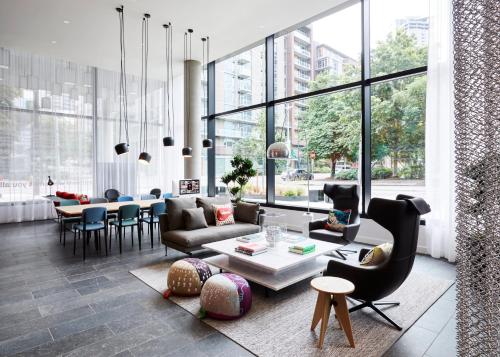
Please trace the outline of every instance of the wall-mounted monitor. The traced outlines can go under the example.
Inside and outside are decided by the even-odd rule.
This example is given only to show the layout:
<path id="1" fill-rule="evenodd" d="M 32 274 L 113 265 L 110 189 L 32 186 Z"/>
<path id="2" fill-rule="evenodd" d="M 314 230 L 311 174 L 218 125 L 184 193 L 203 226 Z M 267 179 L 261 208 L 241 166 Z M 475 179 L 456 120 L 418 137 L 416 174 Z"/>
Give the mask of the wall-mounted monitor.
<path id="1" fill-rule="evenodd" d="M 199 194 L 200 192 L 200 180 L 196 179 L 184 179 L 179 181 L 179 195 L 195 194 Z"/>

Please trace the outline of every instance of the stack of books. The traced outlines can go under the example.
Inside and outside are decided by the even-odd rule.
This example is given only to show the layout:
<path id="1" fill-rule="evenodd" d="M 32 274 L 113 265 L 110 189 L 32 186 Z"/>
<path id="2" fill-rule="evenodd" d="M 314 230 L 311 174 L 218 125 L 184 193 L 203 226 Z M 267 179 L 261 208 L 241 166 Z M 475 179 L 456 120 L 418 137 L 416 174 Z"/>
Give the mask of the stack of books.
<path id="1" fill-rule="evenodd" d="M 291 246 L 289 246 L 289 252 L 303 255 L 311 253 L 315 251 L 315 244 L 313 243 L 298 243 Z"/>
<path id="2" fill-rule="evenodd" d="M 263 253 L 267 251 L 267 246 L 263 244 L 253 243 L 244 243 L 246 244 L 241 244 L 235 248 L 235 251 L 244 254 L 252 256 L 255 255 Z"/>
<path id="3" fill-rule="evenodd" d="M 263 239 L 264 238 L 262 234 L 260 233 L 256 233 L 254 234 L 243 236 L 236 238 L 236 240 L 245 243 L 249 243 L 259 241 Z"/>

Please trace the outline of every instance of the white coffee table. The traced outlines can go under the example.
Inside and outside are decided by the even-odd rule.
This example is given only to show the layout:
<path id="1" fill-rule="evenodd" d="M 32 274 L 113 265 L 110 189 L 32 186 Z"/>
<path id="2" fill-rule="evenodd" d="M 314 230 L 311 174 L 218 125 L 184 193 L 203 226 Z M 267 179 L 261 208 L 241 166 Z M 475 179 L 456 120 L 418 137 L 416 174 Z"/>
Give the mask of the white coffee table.
<path id="1" fill-rule="evenodd" d="M 272 290 L 277 291 L 303 280 L 316 275 L 326 269 L 327 263 L 330 258 L 323 256 L 339 248 L 342 245 L 312 239 L 308 239 L 300 243 L 306 243 L 310 242 L 316 245 L 315 251 L 305 255 L 301 255 L 288 252 L 288 247 L 294 243 L 283 242 L 279 242 L 275 248 L 269 248 L 267 252 L 254 256 L 250 256 L 240 253 L 235 252 L 235 248 L 241 243 L 235 238 L 212 243 L 205 244 L 201 247 L 220 253 L 216 256 L 205 258 L 204 261 L 213 266 L 239 275 L 249 280 Z M 260 243 L 265 243 L 265 240 L 261 240 Z"/>

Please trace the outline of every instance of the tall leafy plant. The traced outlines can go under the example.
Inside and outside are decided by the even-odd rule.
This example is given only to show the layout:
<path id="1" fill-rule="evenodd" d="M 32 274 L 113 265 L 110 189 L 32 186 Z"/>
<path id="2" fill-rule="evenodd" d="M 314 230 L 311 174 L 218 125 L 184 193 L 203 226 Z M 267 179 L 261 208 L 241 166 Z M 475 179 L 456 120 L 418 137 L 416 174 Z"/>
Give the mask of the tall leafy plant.
<path id="1" fill-rule="evenodd" d="M 253 163 L 250 159 L 241 157 L 240 155 L 236 155 L 231 161 L 231 165 L 234 169 L 230 172 L 225 174 L 221 177 L 221 181 L 229 187 L 229 191 L 236 201 L 240 201 L 245 186 L 249 181 L 252 177 L 256 176 L 256 171 L 253 167 Z"/>

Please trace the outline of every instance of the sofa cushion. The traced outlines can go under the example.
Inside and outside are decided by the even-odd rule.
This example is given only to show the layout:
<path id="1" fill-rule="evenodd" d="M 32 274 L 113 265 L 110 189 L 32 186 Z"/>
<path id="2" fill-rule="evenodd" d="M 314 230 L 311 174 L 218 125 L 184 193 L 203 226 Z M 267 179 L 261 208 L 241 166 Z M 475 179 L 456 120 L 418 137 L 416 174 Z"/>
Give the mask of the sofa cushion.
<path id="1" fill-rule="evenodd" d="M 204 244 L 251 234 L 259 232 L 259 226 L 247 223 L 235 222 L 237 224 L 221 226 L 207 226 L 209 227 L 191 231 L 181 230 L 176 230 L 168 231 L 163 233 L 163 238 L 183 247 L 189 248 L 198 247 Z"/>
<path id="2" fill-rule="evenodd" d="M 223 204 L 230 203 L 230 200 L 228 196 L 220 196 L 216 197 L 196 197 L 196 203 L 197 207 L 203 208 L 204 213 L 206 221 L 208 225 L 215 225 L 215 218 L 213 208 L 213 204 Z"/>
<path id="3" fill-rule="evenodd" d="M 198 208 L 184 209 L 182 212 L 184 225 L 186 230 L 195 230 L 208 227 L 204 214 L 202 207 Z"/>
<path id="4" fill-rule="evenodd" d="M 184 224 L 182 214 L 183 209 L 196 208 L 196 203 L 194 198 L 185 197 L 183 198 L 171 198 L 166 200 L 167 205 L 168 219 L 168 229 L 171 230 L 184 229 Z"/>
<path id="5" fill-rule="evenodd" d="M 242 222 L 254 224 L 258 224 L 258 221 L 260 206 L 258 203 L 238 202 L 235 207 L 234 212 L 235 220 Z"/>

